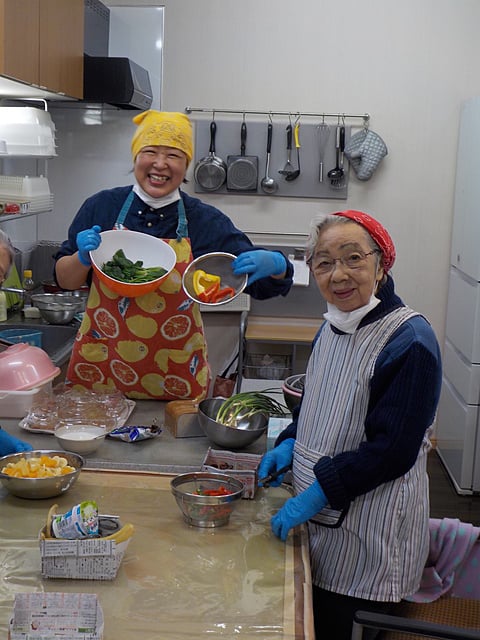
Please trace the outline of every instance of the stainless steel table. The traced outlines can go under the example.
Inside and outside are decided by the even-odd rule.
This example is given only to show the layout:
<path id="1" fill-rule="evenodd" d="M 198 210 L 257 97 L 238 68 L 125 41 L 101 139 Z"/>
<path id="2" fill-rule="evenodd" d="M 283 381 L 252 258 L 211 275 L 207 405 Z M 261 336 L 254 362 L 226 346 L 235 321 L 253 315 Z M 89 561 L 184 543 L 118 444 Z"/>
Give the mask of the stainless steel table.
<path id="1" fill-rule="evenodd" d="M 157 437 L 149 440 L 133 443 L 129 443 L 108 438 L 95 453 L 85 456 L 87 468 L 97 468 L 131 470 L 140 470 L 171 473 L 179 473 L 199 469 L 209 447 L 217 448 L 207 437 L 175 438 L 164 426 L 162 433 Z M 32 433 L 19 427 L 20 419 L 0 418 L 0 425 L 8 432 L 28 442 L 36 449 L 61 449 L 53 434 Z M 149 425 L 156 419 L 158 425 L 163 425 L 166 402 L 150 400 L 136 401 L 136 406 L 127 421 L 128 425 Z M 266 434 L 243 451 L 250 453 L 263 454 L 266 449 Z"/>

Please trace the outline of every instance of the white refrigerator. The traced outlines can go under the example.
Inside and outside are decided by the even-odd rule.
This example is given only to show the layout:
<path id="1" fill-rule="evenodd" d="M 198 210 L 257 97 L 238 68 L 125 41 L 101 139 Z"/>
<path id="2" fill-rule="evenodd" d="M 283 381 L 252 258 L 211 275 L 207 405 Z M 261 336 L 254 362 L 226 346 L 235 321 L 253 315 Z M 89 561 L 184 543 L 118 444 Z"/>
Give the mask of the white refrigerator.
<path id="1" fill-rule="evenodd" d="M 463 105 L 460 124 L 454 206 L 451 258 L 443 368 L 443 381 L 436 426 L 437 450 L 459 495 L 480 493 L 480 96 L 469 100 Z"/>

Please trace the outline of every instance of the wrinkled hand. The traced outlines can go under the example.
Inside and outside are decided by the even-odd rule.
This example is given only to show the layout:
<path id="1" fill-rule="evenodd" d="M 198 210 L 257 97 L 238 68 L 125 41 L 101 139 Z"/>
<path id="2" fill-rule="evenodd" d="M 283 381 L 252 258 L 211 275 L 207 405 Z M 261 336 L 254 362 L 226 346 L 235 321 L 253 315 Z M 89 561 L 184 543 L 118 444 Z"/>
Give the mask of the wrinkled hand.
<path id="1" fill-rule="evenodd" d="M 85 266 L 91 266 L 91 261 L 89 252 L 98 248 L 101 243 L 101 239 L 100 235 L 101 227 L 95 224 L 92 228 L 79 232 L 76 237 L 76 241 L 78 249 L 78 256 L 81 263 Z"/>
<path id="2" fill-rule="evenodd" d="M 286 466 L 290 466 L 292 464 L 293 456 L 293 450 L 295 442 L 295 438 L 288 438 L 263 456 L 258 469 L 258 476 L 260 479 L 265 478 L 272 473 Z M 270 486 L 280 486 L 283 480 L 284 474 L 282 474 L 270 482 Z M 261 481 L 258 486 L 262 486 Z"/>
<path id="3" fill-rule="evenodd" d="M 33 448 L 30 444 L 19 439 L 9 434 L 5 430 L 0 429 L 0 456 L 8 455 L 14 453 L 18 453 L 32 450 Z"/>
<path id="4" fill-rule="evenodd" d="M 232 266 L 234 275 L 249 274 L 248 281 L 248 286 L 262 278 L 274 275 L 279 275 L 285 272 L 287 268 L 287 263 L 285 258 L 281 252 L 264 250 L 259 249 L 245 252 L 241 254 L 233 261 Z"/>
<path id="5" fill-rule="evenodd" d="M 273 533 L 283 541 L 286 541 L 290 529 L 305 522 L 314 516 L 325 507 L 328 501 L 319 483 L 315 480 L 307 489 L 299 494 L 295 497 L 289 499 L 271 520 L 271 526 Z"/>

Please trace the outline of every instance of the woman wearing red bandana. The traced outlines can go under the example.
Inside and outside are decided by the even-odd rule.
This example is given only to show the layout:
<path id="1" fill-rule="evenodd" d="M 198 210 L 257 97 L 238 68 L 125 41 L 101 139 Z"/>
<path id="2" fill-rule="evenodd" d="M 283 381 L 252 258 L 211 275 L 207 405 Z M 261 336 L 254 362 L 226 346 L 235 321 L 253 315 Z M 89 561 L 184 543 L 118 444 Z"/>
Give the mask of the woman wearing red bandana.
<path id="1" fill-rule="evenodd" d="M 348 210 L 330 215 L 314 222 L 307 247 L 309 266 L 327 306 L 326 320 L 317 334 L 307 369 L 303 398 L 290 426 L 278 437 L 275 448 L 263 457 L 259 470 L 260 478 L 291 463 L 295 494 L 272 518 L 272 530 L 284 541 L 294 526 L 307 522 L 310 544 L 316 637 L 350 640 L 355 610 L 393 611 L 396 603 L 418 590 L 428 551 L 429 494 L 426 467 L 430 429 L 433 424 L 441 387 L 441 356 L 435 335 L 427 320 L 404 304 L 396 294 L 389 272 L 395 260 L 395 249 L 388 231 L 375 219 L 363 212 Z"/>

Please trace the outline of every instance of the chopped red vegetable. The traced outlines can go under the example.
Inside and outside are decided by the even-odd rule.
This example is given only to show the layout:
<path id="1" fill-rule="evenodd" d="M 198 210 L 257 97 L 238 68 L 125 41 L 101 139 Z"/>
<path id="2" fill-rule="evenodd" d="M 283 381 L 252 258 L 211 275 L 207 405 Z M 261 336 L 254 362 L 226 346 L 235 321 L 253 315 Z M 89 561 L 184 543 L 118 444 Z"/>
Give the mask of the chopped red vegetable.
<path id="1" fill-rule="evenodd" d="M 198 492 L 199 495 L 208 496 L 216 496 L 231 495 L 229 494 L 233 493 L 226 488 L 227 487 L 221 486 L 217 489 L 206 489 L 199 491 Z"/>
<path id="2" fill-rule="evenodd" d="M 235 295 L 235 291 L 236 290 L 231 287 L 225 287 L 221 289 L 220 289 L 216 295 L 215 296 L 215 302 L 219 302 L 224 299 L 233 297 Z"/>
<path id="3" fill-rule="evenodd" d="M 232 287 L 228 287 L 220 288 L 219 283 L 215 283 L 204 291 L 198 294 L 198 298 L 201 302 L 210 303 L 216 303 L 221 301 L 232 297 L 235 295 L 235 291 Z"/>

